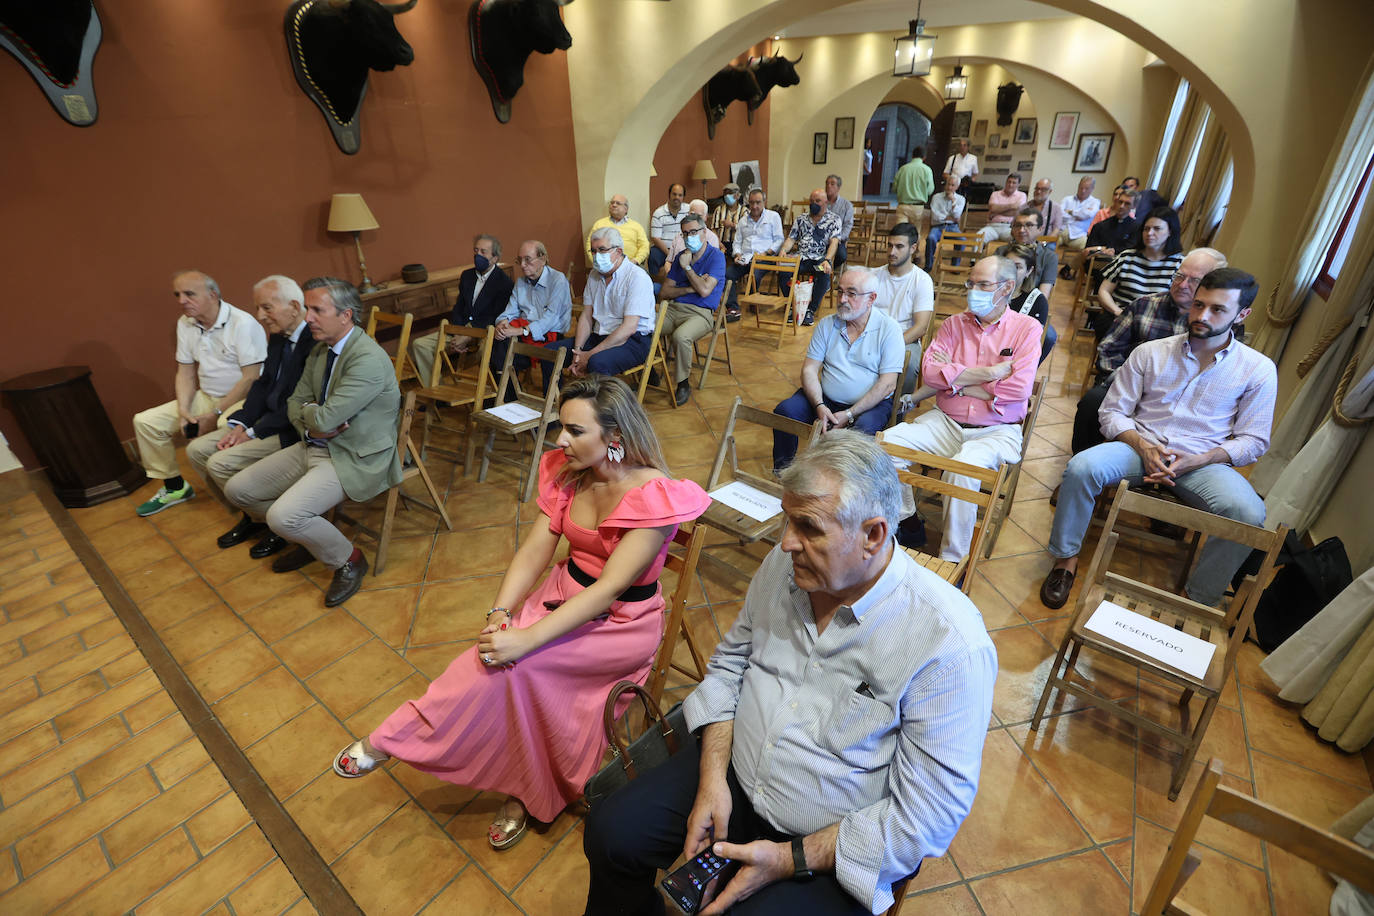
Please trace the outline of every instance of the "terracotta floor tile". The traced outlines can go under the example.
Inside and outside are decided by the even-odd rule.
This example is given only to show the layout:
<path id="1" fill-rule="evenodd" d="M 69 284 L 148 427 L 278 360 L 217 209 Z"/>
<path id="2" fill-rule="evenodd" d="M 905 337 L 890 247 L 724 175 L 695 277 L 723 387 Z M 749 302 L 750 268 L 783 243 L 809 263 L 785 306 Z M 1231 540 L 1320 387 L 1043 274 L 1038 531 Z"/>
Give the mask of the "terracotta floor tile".
<path id="1" fill-rule="evenodd" d="M 259 774 L 278 799 L 286 799 L 317 776 L 326 772 L 333 778 L 331 763 L 334 754 L 354 740 L 323 707 L 316 704 L 295 718 L 285 723 L 245 751 Z"/>
<path id="2" fill-rule="evenodd" d="M 1095 708 L 1046 719 L 1037 732 L 1031 732 L 1027 724 L 1007 729 L 1096 843 L 1131 836 L 1135 769 L 1135 728 L 1128 723 Z"/>
<path id="3" fill-rule="evenodd" d="M 254 568 L 218 585 L 216 588 L 222 599 L 236 612 L 243 614 L 293 587 L 299 580 L 297 576 L 284 574 L 274 574 L 259 568 Z"/>
<path id="4" fill-rule="evenodd" d="M 388 767 L 388 771 L 430 817 L 442 825 L 447 825 L 456 814 L 479 794 L 479 790 L 446 782 L 432 775 L 418 771 L 402 763 L 396 763 Z"/>
<path id="5" fill-rule="evenodd" d="M 173 557 L 176 552 L 172 544 L 155 532 L 148 536 L 135 539 L 129 545 L 108 554 L 102 554 L 102 558 L 110 569 L 118 578 L 154 563 Z"/>
<path id="6" fill-rule="evenodd" d="M 570 903 L 577 904 L 585 901 L 589 882 L 589 865 L 583 850 L 583 825 L 579 822 L 575 828 L 568 831 L 515 893 L 514 899 L 529 916 L 560 916 L 568 911 Z"/>
<path id="7" fill-rule="evenodd" d="M 332 870 L 365 912 L 413 913 L 435 896 L 469 862 L 450 837 L 413 804 L 407 804 L 370 832 L 332 865 Z"/>
<path id="8" fill-rule="evenodd" d="M 1315 730 L 1300 719 L 1298 706 L 1284 703 L 1266 692 L 1243 686 L 1241 691 L 1247 734 L 1253 748 L 1368 790 L 1371 785 L 1368 771 L 1359 755 L 1347 754 L 1330 745 L 1315 739 Z"/>
<path id="9" fill-rule="evenodd" d="M 0 742 L 4 742 L 17 735 L 70 709 L 82 701 L 99 694 L 106 689 L 98 674 L 93 673 L 82 677 L 50 693 L 32 700 L 0 717 Z"/>
<path id="10" fill-rule="evenodd" d="M 971 811 L 950 848 L 951 857 L 964 876 L 976 876 L 1089 846 L 1090 839 L 1075 822 L 1068 809 L 1057 799 L 1049 786 L 1005 731 L 994 731 L 987 735 L 978 795 Z M 1034 830 L 1005 830 L 1007 824 L 1034 824 Z"/>
<path id="11" fill-rule="evenodd" d="M 209 607 L 194 616 L 185 619 L 161 632 L 160 635 L 167 649 L 180 664 L 184 665 L 247 632 L 243 623 L 225 604 L 221 603 Z"/>
<path id="12" fill-rule="evenodd" d="M 485 576 L 427 585 L 420 598 L 409 637 L 409 645 L 423 645 L 447 642 L 459 639 L 475 639 L 483 627 L 486 613 L 492 606 L 501 580 L 501 576 Z"/>
<path id="13" fill-rule="evenodd" d="M 280 859 L 274 859 L 227 897 L 237 914 L 258 913 L 279 913 L 303 896 L 300 887 Z"/>
<path id="14" fill-rule="evenodd" d="M 520 912 L 505 894 L 474 864 L 470 864 L 421 912 L 427 916 L 446 916 L 457 913 L 483 914 L 487 916 L 517 916 Z"/>
<path id="15" fill-rule="evenodd" d="M 146 770 L 138 770 L 119 781 L 21 839 L 14 847 L 24 874 L 33 874 L 88 837 L 98 833 L 144 802 L 158 794 L 158 787 Z"/>
<path id="16" fill-rule="evenodd" d="M 110 724 L 119 725 L 117 717 L 111 719 L 64 745 L 64 748 L 93 734 L 104 731 L 118 743 L 111 745 L 83 764 L 74 768 L 74 773 L 84 794 L 89 797 L 133 770 L 144 765 L 147 761 L 191 737 L 190 727 L 179 714 L 163 720 L 156 725 L 130 738 L 122 727 L 111 729 Z M 97 748 L 105 741 L 98 739 Z"/>
<path id="17" fill-rule="evenodd" d="M 367 641 L 372 635 L 343 610 L 334 609 L 302 629 L 275 643 L 272 647 L 297 677 L 308 677 Z"/>
<path id="18" fill-rule="evenodd" d="M 978 572 L 1019 612 L 1029 620 L 1036 620 L 1072 613 L 1076 592 L 1062 610 L 1052 610 L 1045 607 L 1039 601 L 1039 590 L 1042 582 L 1052 565 L 1053 560 L 1048 553 L 1038 553 L 1021 556 L 997 559 L 980 562 Z"/>
<path id="19" fill-rule="evenodd" d="M 157 692 L 127 708 L 122 715 L 135 734 L 176 712 L 176 707 L 169 695 L 164 692 Z"/>
<path id="20" fill-rule="evenodd" d="M 218 552 L 196 561 L 195 568 L 211 586 L 218 586 L 247 571 L 258 570 L 265 576 L 269 574 L 281 577 L 289 574 L 271 574 L 270 569 L 271 559 L 253 559 L 249 554 L 249 547 L 241 546 L 235 548 Z"/>
<path id="21" fill-rule="evenodd" d="M 242 620 L 269 644 L 277 642 L 323 616 L 329 610 L 323 606 L 322 592 L 316 584 L 295 574 L 291 574 L 292 587 L 242 615 Z"/>
<path id="22" fill-rule="evenodd" d="M 429 679 L 413 671 L 406 679 L 396 684 L 356 711 L 345 720 L 345 727 L 360 735 L 369 733 L 403 702 L 422 696 L 429 684 Z"/>
<path id="23" fill-rule="evenodd" d="M 441 533 L 436 537 L 427 577 L 429 581 L 504 573 L 510 564 L 516 548 L 514 526 L 495 526 L 485 528 L 464 530 L 460 528 L 451 533 Z"/>
<path id="24" fill-rule="evenodd" d="M 67 616 L 63 609 L 55 603 L 50 606 L 45 607 L 39 612 L 0 624 L 0 642 L 8 642 L 19 638 Z"/>
<path id="25" fill-rule="evenodd" d="M 1027 621 L 1012 606 L 976 569 L 969 596 L 981 613 L 985 627 L 990 631 L 1023 624 Z"/>
<path id="26" fill-rule="evenodd" d="M 120 583 L 133 601 L 137 604 L 183 583 L 198 574 L 182 558 L 173 557 L 118 577 Z"/>
<path id="27" fill-rule="evenodd" d="M 112 861 L 119 865 L 137 854 L 160 836 L 179 827 L 182 818 L 195 814 L 229 791 L 229 787 L 215 766 L 205 766 L 124 817 L 104 832 L 104 841 Z"/>
<path id="28" fill-rule="evenodd" d="M 92 838 L 37 874 L 26 875 L 26 880 L 0 897 L 0 911 L 19 914 L 49 912 L 110 870 L 97 838 Z"/>
<path id="29" fill-rule="evenodd" d="M 1129 910 L 1130 894 L 1128 887 L 1104 854 L 1096 849 L 1080 854 L 1016 870 L 970 883 L 970 887 L 987 916 L 1005 914 L 1019 916 L 1058 916 L 1063 913 L 1124 913 Z"/>
<path id="30" fill-rule="evenodd" d="M 1083 649 L 1074 665 L 1075 683 L 1091 686 L 1099 694 L 1115 699 L 1135 696 L 1139 691 L 1139 669 L 1135 666 L 1091 649 Z M 1054 648 L 1056 654 L 1071 623 L 1071 617 L 1061 617 L 1035 622 L 1034 627 Z M 1051 709 L 1063 708 L 1057 693 L 1051 700 Z M 1074 698 L 1071 702 L 1075 707 L 1084 705 L 1080 700 Z"/>
<path id="31" fill-rule="evenodd" d="M 7 773 L 16 768 L 28 763 L 34 758 L 58 746 L 60 742 L 55 730 L 48 721 L 18 735 L 0 742 L 0 774 Z M 1 798 L 4 790 L 0 790 Z"/>
<path id="32" fill-rule="evenodd" d="M 161 684 L 150 668 L 140 674 L 85 701 L 54 717 L 53 721 L 60 737 L 65 740 L 116 714 L 154 691 L 161 689 Z"/>
<path id="33" fill-rule="evenodd" d="M 1268 889 L 1263 871 L 1201 846 L 1194 846 L 1202 862 L 1184 887 L 1179 897 L 1204 912 L 1219 913 L 1252 914 L 1269 912 Z M 1133 871 L 1132 907 L 1137 910 L 1142 906 L 1161 863 L 1173 834 L 1151 824 L 1138 820 L 1135 835 Z"/>
<path id="34" fill-rule="evenodd" d="M 195 772 L 211 760 L 198 738 L 191 738 L 179 744 L 150 762 L 150 766 L 161 785 L 165 788 L 172 786 L 187 776 Z"/>
<path id="35" fill-rule="evenodd" d="M 204 580 L 198 577 L 188 580 L 156 596 L 139 603 L 139 609 L 150 624 L 160 632 L 210 606 L 219 602 L 218 596 Z"/>
<path id="36" fill-rule="evenodd" d="M 298 825 L 328 863 L 332 863 L 409 800 L 405 792 L 384 773 L 374 773 L 364 779 L 343 779 L 328 768 L 283 803 Z M 327 767 L 330 759 L 327 754 L 323 759 Z"/>
<path id="37" fill-rule="evenodd" d="M 26 678 L 22 680 L 12 684 L 0 692 L 0 716 L 4 716 L 33 702 L 41 693 L 35 678 Z"/>
<path id="38" fill-rule="evenodd" d="M 431 532 L 422 536 L 402 537 L 405 532 L 398 523 L 396 533 L 389 547 L 386 568 L 380 575 L 376 575 L 370 570 L 362 586 L 363 592 L 378 589 L 386 589 L 423 582 L 426 578 L 433 579 L 431 555 L 432 544 L 435 539 Z M 423 509 L 419 509 L 408 514 L 414 518 L 425 518 L 437 525 L 437 518 Z M 375 559 L 375 551 L 365 546 L 370 562 Z M 428 501 L 427 493 L 423 498 Z"/>
<path id="39" fill-rule="evenodd" d="M 27 652 L 34 652 L 68 635 L 79 632 L 99 622 L 109 619 L 111 615 L 108 609 L 93 608 L 66 615 L 22 637 L 21 642 Z"/>
<path id="40" fill-rule="evenodd" d="M 116 618 L 110 617 L 82 630 L 79 635 L 84 645 L 91 650 L 97 649 L 110 640 L 126 633 L 122 622 Z"/>
<path id="41" fill-rule="evenodd" d="M 82 797 L 71 777 L 64 775 L 20 801 L 8 803 L 0 813 L 0 846 L 9 847 L 20 837 L 36 830 L 82 801 Z"/>
<path id="42" fill-rule="evenodd" d="M 187 819 L 185 826 L 199 852 L 204 856 L 250 823 L 250 815 L 237 795 L 231 793 L 225 795 L 194 816 Z"/>
<path id="43" fill-rule="evenodd" d="M 379 640 L 373 639 L 322 669 L 306 682 L 311 691 L 340 719 L 345 719 L 375 698 L 414 673 L 414 668 L 391 648 Z"/>
<path id="44" fill-rule="evenodd" d="M 70 914 L 127 912 L 178 874 L 196 863 L 196 853 L 183 831 L 170 833 L 116 870 L 97 881 L 53 913 Z"/>
<path id="45" fill-rule="evenodd" d="M 1261 662 L 1268 656 L 1257 644 L 1245 641 L 1237 653 L 1235 679 L 1245 686 L 1253 687 L 1270 696 L 1276 696 L 1279 691 L 1276 685 L 1260 667 Z"/>
<path id="46" fill-rule="evenodd" d="M 379 638 L 394 648 L 402 648 L 405 644 L 422 589 L 421 585 L 361 591 L 348 602 L 348 612 Z"/>
<path id="47" fill-rule="evenodd" d="M 1028 625 L 997 630 L 990 634 L 998 655 L 998 675 L 994 690 L 993 710 L 999 720 L 1005 723 L 1028 721 L 1038 702 L 1056 651 L 1035 629 Z"/>
<path id="48" fill-rule="evenodd" d="M 1137 754 L 1135 814 L 1171 832 L 1176 828 L 1203 771 L 1207 758 L 1200 756 L 1193 764 L 1177 801 L 1168 801 L 1168 789 L 1177 757 L 1145 745 Z M 1197 835 L 1198 842 L 1257 867 L 1263 867 L 1263 857 L 1260 841 L 1251 835 L 1211 819 L 1204 819 Z M 1249 795 L 1253 794 L 1252 783 L 1227 773 L 1222 780 L 1223 785 Z"/>
<path id="49" fill-rule="evenodd" d="M 951 857 L 947 854 L 937 858 L 927 858 L 922 861 L 918 875 L 908 886 L 908 896 L 959 882 L 962 878 Z"/>
<path id="50" fill-rule="evenodd" d="M 1127 839 L 1101 848 L 1103 852 L 1115 867 L 1122 879 L 1129 886 L 1132 881 L 1132 871 L 1133 839 Z"/>
<path id="51" fill-rule="evenodd" d="M 303 898 L 281 915 L 284 916 L 319 916 L 318 911 L 310 904 L 309 900 Z"/>
<path id="52" fill-rule="evenodd" d="M 1001 531 L 994 547 L 993 557 L 998 558 L 1043 552 L 1044 548 L 1043 544 L 1029 533 L 1020 527 L 1014 520 L 1009 519 L 1004 522 Z"/>
<path id="53" fill-rule="evenodd" d="M 504 797 L 494 793 L 482 793 L 454 817 L 445 828 L 468 854 L 507 892 L 512 891 L 553 848 L 574 825 L 575 819 L 566 812 L 561 813 L 550 826 L 532 822 L 525 838 L 515 845 L 503 851 L 494 850 L 487 841 L 487 830 Z"/>
<path id="54" fill-rule="evenodd" d="M 140 651 L 135 649 L 121 656 L 100 668 L 100 674 L 111 686 L 115 686 L 141 673 L 149 668 L 147 661 Z"/>
<path id="55" fill-rule="evenodd" d="M 214 712 L 241 748 L 249 746 L 282 724 L 314 704 L 314 700 L 286 668 L 278 665 L 214 704 Z"/>
<path id="56" fill-rule="evenodd" d="M 983 913 L 968 886 L 960 885 L 940 890 L 936 890 L 908 896 L 902 910 L 903 914 L 910 913 L 914 916 L 921 914 L 944 914 L 948 916 L 983 916 Z"/>
<path id="57" fill-rule="evenodd" d="M 473 478 L 455 483 L 445 501 L 446 510 L 455 523 L 455 528 L 469 528 L 487 525 L 505 524 L 515 517 L 518 501 L 514 487 L 498 488 L 490 483 L 478 485 Z"/>
<path id="58" fill-rule="evenodd" d="M 1225 772 L 1248 782 L 1252 777 L 1246 739 L 1246 726 L 1239 711 L 1217 705 L 1195 758 L 1204 761 L 1212 756 L 1221 760 Z M 1177 691 L 1157 686 L 1141 679 L 1139 708 L 1148 717 L 1175 729 L 1180 728 L 1182 719 L 1176 703 Z M 1183 750 L 1178 744 L 1151 732 L 1142 732 L 1142 745 L 1160 749 L 1175 760 Z M 1195 696 L 1190 703 L 1190 724 L 1196 721 L 1202 707 L 1200 699 Z"/>
<path id="59" fill-rule="evenodd" d="M 276 657 L 255 634 L 246 632 L 217 649 L 184 666 L 185 672 L 205 700 L 211 704 L 278 665 Z"/>
<path id="60" fill-rule="evenodd" d="M 249 826 L 137 908 L 137 916 L 153 916 L 158 913 L 173 916 L 194 912 L 201 913 L 222 897 L 227 889 L 235 887 L 257 871 L 274 856 L 273 849 L 256 826 Z"/>
<path id="61" fill-rule="evenodd" d="M 405 658 L 430 681 L 437 679 L 457 657 L 476 644 L 476 639 L 471 639 L 426 646 L 412 647 L 405 652 Z"/>

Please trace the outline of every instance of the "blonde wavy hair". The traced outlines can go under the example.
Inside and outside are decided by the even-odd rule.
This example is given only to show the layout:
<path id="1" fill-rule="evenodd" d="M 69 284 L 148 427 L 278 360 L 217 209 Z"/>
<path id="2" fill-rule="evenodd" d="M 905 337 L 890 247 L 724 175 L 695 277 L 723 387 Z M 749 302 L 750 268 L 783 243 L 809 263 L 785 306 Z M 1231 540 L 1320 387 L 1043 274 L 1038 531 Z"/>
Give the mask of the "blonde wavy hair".
<path id="1" fill-rule="evenodd" d="M 560 403 L 578 400 L 589 400 L 605 439 L 609 442 L 618 434 L 625 450 L 624 461 L 630 466 L 654 467 L 666 475 L 671 476 L 658 439 L 651 422 L 629 386 L 619 378 L 599 375 L 592 375 L 567 382 L 560 391 Z M 578 485 L 591 473 L 590 467 L 573 473 L 565 467 L 556 482 L 561 488 L 571 483 Z"/>

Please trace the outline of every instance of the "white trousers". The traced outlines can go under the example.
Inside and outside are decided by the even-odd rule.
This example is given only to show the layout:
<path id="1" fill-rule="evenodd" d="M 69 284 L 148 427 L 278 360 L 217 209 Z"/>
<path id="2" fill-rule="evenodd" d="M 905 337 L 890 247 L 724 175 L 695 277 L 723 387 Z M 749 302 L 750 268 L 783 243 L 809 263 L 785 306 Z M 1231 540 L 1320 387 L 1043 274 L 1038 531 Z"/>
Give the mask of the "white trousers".
<path id="1" fill-rule="evenodd" d="M 140 412 L 132 418 L 141 461 L 147 475 L 151 479 L 167 480 L 179 476 L 180 472 L 176 462 L 174 437 L 183 431 L 177 402 L 174 400 Z M 213 413 L 216 399 L 198 389 L 192 397 L 190 413 L 196 416 Z M 242 406 L 242 400 L 225 409 L 216 426 L 222 427 L 228 417 Z"/>
<path id="2" fill-rule="evenodd" d="M 228 482 L 235 474 L 262 459 L 280 450 L 280 437 L 274 434 L 264 439 L 251 439 L 225 449 L 218 449 L 218 443 L 231 429 L 222 425 L 216 430 L 196 438 L 187 446 L 187 458 L 204 480 L 216 497 L 227 504 L 223 491 Z"/>

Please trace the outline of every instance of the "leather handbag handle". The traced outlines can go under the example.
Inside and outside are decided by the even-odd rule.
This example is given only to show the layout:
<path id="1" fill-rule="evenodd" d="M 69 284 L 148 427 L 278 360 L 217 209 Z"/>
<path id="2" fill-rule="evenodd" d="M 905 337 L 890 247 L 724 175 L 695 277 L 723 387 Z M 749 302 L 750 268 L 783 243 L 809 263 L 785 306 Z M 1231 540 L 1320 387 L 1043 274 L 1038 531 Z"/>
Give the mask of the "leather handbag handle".
<path id="1" fill-rule="evenodd" d="M 614 710 L 621 695 L 630 691 L 641 701 L 647 721 L 657 724 L 671 756 L 678 752 L 678 742 L 676 734 L 647 690 L 632 681 L 621 681 L 612 688 L 603 710 L 603 727 L 614 754 L 620 761 L 628 780 L 636 777 L 636 769 L 627 746 L 620 736 L 614 724 Z"/>

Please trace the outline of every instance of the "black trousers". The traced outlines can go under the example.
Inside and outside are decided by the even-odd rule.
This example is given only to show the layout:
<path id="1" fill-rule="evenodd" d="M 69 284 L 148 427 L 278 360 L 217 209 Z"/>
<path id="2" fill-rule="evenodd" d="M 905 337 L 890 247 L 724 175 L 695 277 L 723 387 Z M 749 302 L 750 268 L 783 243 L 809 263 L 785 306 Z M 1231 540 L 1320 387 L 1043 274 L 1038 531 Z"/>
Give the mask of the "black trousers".
<path id="1" fill-rule="evenodd" d="M 1106 441 L 1102 435 L 1098 413 L 1109 388 L 1110 376 L 1103 378 L 1099 377 L 1098 382 L 1084 393 L 1077 405 L 1073 426 L 1071 445 L 1072 454 L 1076 454 Z"/>
<path id="2" fill-rule="evenodd" d="M 590 883 L 585 916 L 659 916 L 667 912 L 665 900 L 655 884 L 656 870 L 669 868 L 681 855 L 688 817 L 697 795 L 699 755 L 694 751 L 683 751 L 662 765 L 644 773 L 594 809 L 585 823 L 584 850 L 590 866 Z M 765 888 L 730 909 L 737 916 L 858 916 L 870 910 L 844 890 L 833 874 L 823 874 L 805 881 L 785 880 Z M 731 769 L 726 776 L 733 800 L 727 840 L 742 844 L 757 839 L 791 841 L 755 813 Z"/>

